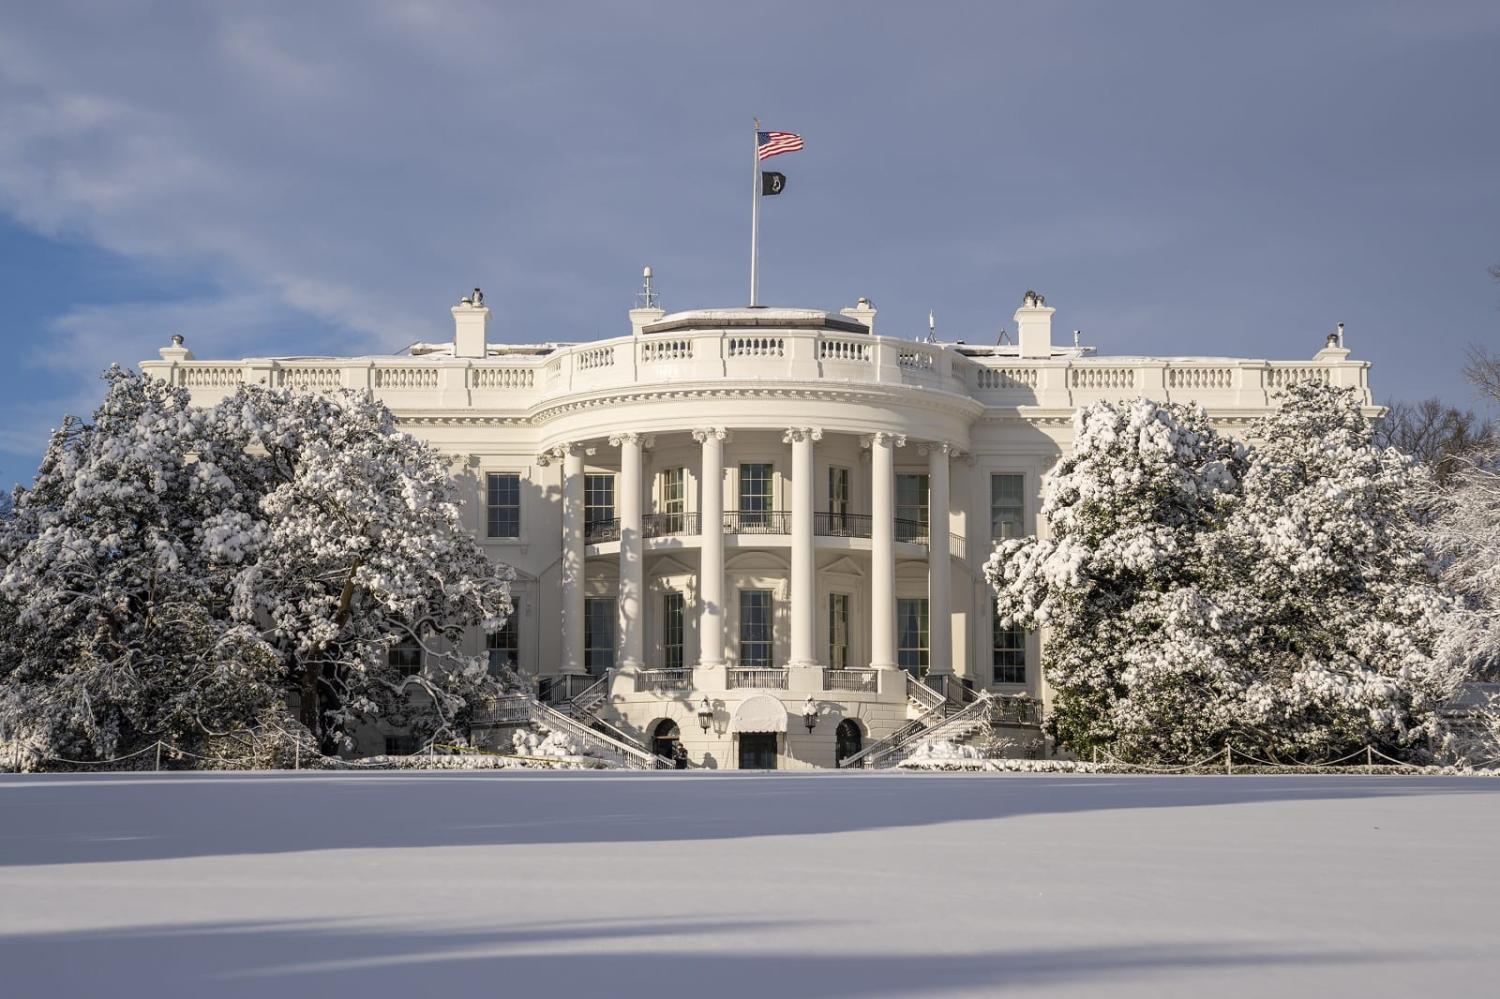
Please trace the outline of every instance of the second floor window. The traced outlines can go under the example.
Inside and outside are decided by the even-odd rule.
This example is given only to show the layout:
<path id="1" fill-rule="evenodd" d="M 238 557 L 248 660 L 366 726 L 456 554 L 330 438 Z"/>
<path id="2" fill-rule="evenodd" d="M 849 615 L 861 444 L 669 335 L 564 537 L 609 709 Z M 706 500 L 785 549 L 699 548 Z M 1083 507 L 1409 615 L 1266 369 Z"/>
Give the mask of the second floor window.
<path id="1" fill-rule="evenodd" d="M 748 524 L 768 521 L 773 507 L 773 466 L 769 463 L 748 463 L 739 465 L 739 506 L 742 522 Z"/>
<path id="2" fill-rule="evenodd" d="M 422 664 L 422 648 L 414 637 L 408 635 L 395 644 L 390 646 L 387 651 L 387 665 L 397 671 L 404 677 L 414 676 L 420 673 Z"/>
<path id="3" fill-rule="evenodd" d="M 663 595 L 662 637 L 663 645 L 663 667 L 669 669 L 682 669 L 684 665 L 684 636 L 685 602 L 683 592 L 669 591 Z"/>
<path id="4" fill-rule="evenodd" d="M 927 598 L 903 598 L 897 600 L 897 631 L 898 635 L 897 658 L 900 667 L 919 679 L 926 675 L 930 662 L 928 603 Z"/>
<path id="5" fill-rule="evenodd" d="M 829 595 L 829 666 L 837 670 L 847 668 L 849 659 L 849 633 L 850 617 L 849 612 L 850 598 L 848 594 L 833 593 Z"/>
<path id="6" fill-rule="evenodd" d="M 614 667 L 615 646 L 616 600 L 611 597 L 585 599 L 585 616 L 584 655 L 586 672 L 592 676 L 601 676 L 608 670 Z"/>
<path id="7" fill-rule="evenodd" d="M 992 681 L 997 684 L 1024 684 L 1026 680 L 1026 637 L 1023 629 L 1003 627 L 999 614 L 992 614 Z"/>
<path id="8" fill-rule="evenodd" d="M 993 541 L 1024 537 L 1024 475 L 1011 473 L 997 473 L 991 475 L 991 524 Z"/>
<path id="9" fill-rule="evenodd" d="M 740 612 L 739 633 L 739 666 L 750 668 L 770 668 L 773 664 L 773 604 L 771 590 L 741 590 L 739 597 Z"/>
<path id="10" fill-rule="evenodd" d="M 666 531 L 675 533 L 683 530 L 686 507 L 685 480 L 685 470 L 680 467 L 664 470 L 660 475 L 660 510 Z"/>
<path id="11" fill-rule="evenodd" d="M 493 538 L 519 538 L 521 525 L 520 510 L 520 475 L 513 473 L 488 473 L 487 478 L 486 503 L 487 507 L 487 536 Z"/>
<path id="12" fill-rule="evenodd" d="M 926 537 L 929 520 L 928 493 L 929 482 L 927 474 L 899 474 L 896 478 L 896 540 L 901 541 L 914 541 Z"/>
<path id="13" fill-rule="evenodd" d="M 489 667 L 492 673 L 498 673 L 502 667 L 514 670 L 519 666 L 519 651 L 517 614 L 513 612 L 507 619 L 505 625 L 498 631 L 490 633 L 486 636 L 486 648 Z"/>
<path id="14" fill-rule="evenodd" d="M 585 530 L 587 535 L 592 536 L 611 528 L 615 519 L 615 476 L 609 473 L 585 474 Z"/>
<path id="15" fill-rule="evenodd" d="M 837 518 L 846 517 L 851 511 L 850 488 L 850 473 L 848 468 L 830 467 L 828 471 L 828 512 Z"/>

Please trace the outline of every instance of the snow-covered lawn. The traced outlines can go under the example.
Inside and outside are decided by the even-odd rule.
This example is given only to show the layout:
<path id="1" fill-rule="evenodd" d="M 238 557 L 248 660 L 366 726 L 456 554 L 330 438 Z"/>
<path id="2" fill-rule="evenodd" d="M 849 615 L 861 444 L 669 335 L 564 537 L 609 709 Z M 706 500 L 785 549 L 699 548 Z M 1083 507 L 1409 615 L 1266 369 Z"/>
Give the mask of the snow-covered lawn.
<path id="1" fill-rule="evenodd" d="M 1500 963 L 1495 927 L 1500 875 L 1493 844 L 1500 817 L 1500 781 L 1464 778 L 1023 776 L 874 773 L 748 774 L 578 772 L 0 776 L 0 992 L 6 999 L 159 996 L 225 997 L 890 996 L 1038 994 L 1120 996 L 1458 996 L 1494 994 Z"/>

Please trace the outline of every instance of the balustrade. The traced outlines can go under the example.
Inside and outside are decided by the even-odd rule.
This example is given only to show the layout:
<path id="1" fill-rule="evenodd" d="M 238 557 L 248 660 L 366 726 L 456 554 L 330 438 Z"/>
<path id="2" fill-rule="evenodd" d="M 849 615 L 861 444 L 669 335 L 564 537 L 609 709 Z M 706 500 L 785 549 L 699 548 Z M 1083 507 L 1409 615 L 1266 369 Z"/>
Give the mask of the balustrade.
<path id="1" fill-rule="evenodd" d="M 743 667 L 731 667 L 726 670 L 728 689 L 788 689 L 788 672 L 787 668 Z"/>

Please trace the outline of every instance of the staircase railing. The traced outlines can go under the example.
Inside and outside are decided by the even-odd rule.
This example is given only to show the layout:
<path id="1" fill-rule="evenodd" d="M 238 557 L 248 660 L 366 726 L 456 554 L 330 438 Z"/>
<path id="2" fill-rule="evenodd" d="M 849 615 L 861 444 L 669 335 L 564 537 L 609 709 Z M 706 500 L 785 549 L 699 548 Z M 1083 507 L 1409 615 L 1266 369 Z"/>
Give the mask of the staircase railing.
<path id="1" fill-rule="evenodd" d="M 918 747 L 977 724 L 987 727 L 992 724 L 991 715 L 993 697 L 987 692 L 981 692 L 973 702 L 924 731 L 917 733 L 898 744 L 889 746 L 865 757 L 861 765 L 868 768 L 898 763 L 912 754 Z"/>
<path id="2" fill-rule="evenodd" d="M 610 678 L 610 672 L 606 671 L 597 680 L 571 698 L 569 702 L 586 713 L 592 714 L 597 707 L 608 697 Z"/>
<path id="3" fill-rule="evenodd" d="M 917 702 L 925 709 L 942 709 L 947 702 L 947 697 L 924 684 L 908 674 L 906 681 L 906 695 L 909 700 Z"/>
<path id="4" fill-rule="evenodd" d="M 911 720 L 886 737 L 868 745 L 838 762 L 840 769 L 867 765 L 865 760 L 915 738 L 943 720 L 943 705 L 939 704 L 922 712 L 917 718 Z"/>
<path id="5" fill-rule="evenodd" d="M 600 732 L 581 722 L 538 701 L 532 701 L 531 719 L 534 723 L 555 731 L 560 731 L 582 742 L 585 747 L 607 756 L 614 757 L 629 768 L 650 770 L 670 768 L 672 764 L 650 752 L 633 746 L 605 733 Z"/>

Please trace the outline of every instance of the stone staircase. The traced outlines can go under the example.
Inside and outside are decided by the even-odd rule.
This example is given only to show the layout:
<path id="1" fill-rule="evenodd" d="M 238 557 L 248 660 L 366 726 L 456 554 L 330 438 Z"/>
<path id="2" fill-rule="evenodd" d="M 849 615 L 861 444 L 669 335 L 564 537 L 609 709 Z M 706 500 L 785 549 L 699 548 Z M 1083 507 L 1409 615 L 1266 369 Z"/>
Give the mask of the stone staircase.
<path id="1" fill-rule="evenodd" d="M 1032 698 L 993 695 L 987 692 L 976 692 L 955 682 L 946 684 L 944 691 L 939 691 L 908 676 L 906 697 L 913 717 L 895 732 L 841 761 L 839 767 L 874 769 L 894 766 L 916 753 L 921 746 L 940 741 L 963 745 L 990 741 L 997 726 L 1040 731 L 1040 714 Z"/>

